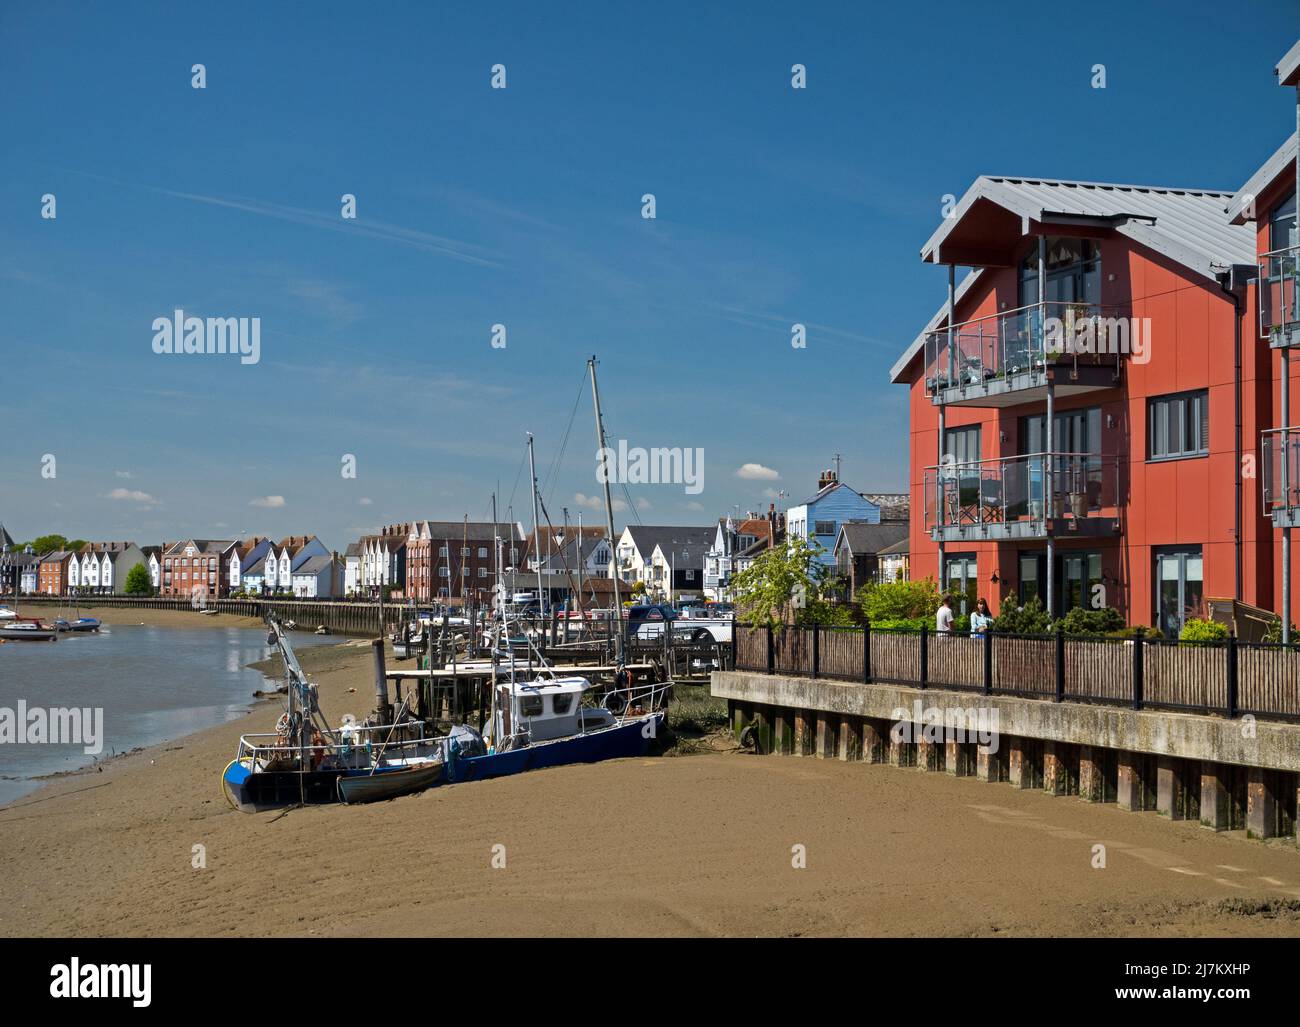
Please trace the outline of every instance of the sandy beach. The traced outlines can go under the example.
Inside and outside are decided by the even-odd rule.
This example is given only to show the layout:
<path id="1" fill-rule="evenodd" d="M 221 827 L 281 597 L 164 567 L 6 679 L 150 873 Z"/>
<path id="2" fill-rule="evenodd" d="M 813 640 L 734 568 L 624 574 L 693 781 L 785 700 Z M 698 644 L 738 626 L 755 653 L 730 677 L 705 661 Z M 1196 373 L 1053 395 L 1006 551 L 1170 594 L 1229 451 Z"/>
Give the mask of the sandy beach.
<path id="1" fill-rule="evenodd" d="M 240 719 L 52 781 L 0 813 L 1 934 L 6 936 L 687 935 L 765 936 L 925 935 L 1300 935 L 1300 853 L 1293 844 L 1256 842 L 1142 814 L 911 770 L 801 758 L 756 757 L 731 750 L 723 737 L 712 752 L 549 770 L 507 779 L 446 787 L 382 804 L 247 815 L 230 809 L 218 779 L 243 731 L 269 731 L 281 707 L 270 700 Z M 303 651 L 303 666 L 320 686 L 322 707 L 333 722 L 349 712 L 363 717 L 373 703 L 368 645 L 346 644 Z M 232 624 L 246 619 L 133 610 L 99 612 L 107 621 Z M 1106 846 L 1106 868 L 1092 867 L 1097 843 Z M 807 866 L 793 867 L 801 845 Z"/>

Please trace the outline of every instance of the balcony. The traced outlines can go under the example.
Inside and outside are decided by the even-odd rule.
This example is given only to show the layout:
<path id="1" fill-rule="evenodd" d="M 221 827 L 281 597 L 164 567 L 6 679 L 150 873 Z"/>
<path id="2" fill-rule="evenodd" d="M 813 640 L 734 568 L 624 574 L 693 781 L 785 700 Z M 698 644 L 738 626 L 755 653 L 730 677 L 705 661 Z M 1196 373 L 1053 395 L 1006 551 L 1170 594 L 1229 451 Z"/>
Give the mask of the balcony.
<path id="1" fill-rule="evenodd" d="M 1300 310 L 1297 306 L 1300 294 L 1300 246 L 1264 254 L 1260 263 L 1259 292 L 1260 334 L 1268 338 L 1270 346 L 1276 348 L 1300 346 Z"/>
<path id="2" fill-rule="evenodd" d="M 1261 446 L 1264 512 L 1270 516 L 1275 527 L 1300 527 L 1300 426 L 1296 426 L 1261 432 Z"/>
<path id="3" fill-rule="evenodd" d="M 925 340 L 926 391 L 934 403 L 961 406 L 1002 407 L 1043 400 L 1051 383 L 1058 398 L 1114 387 L 1118 383 L 1122 356 L 1149 344 L 1149 339 L 1133 337 L 1138 327 L 1125 310 L 1078 303 L 1046 303 L 1003 312 L 955 325 L 950 338 L 947 328 L 929 333 Z"/>
<path id="4" fill-rule="evenodd" d="M 924 483 L 925 527 L 935 542 L 1009 541 L 1054 538 L 1098 538 L 1118 535 L 1120 498 L 1119 465 L 1118 457 L 1078 453 L 1039 453 L 966 463 L 951 463 L 926 469 Z"/>

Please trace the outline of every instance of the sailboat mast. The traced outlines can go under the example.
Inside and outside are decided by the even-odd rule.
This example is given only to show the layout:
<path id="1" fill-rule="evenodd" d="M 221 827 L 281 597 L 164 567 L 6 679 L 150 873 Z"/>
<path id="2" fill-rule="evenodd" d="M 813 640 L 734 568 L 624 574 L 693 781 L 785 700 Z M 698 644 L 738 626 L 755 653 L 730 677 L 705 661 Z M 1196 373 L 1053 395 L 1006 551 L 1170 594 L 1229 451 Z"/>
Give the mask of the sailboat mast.
<path id="1" fill-rule="evenodd" d="M 622 623 L 622 612 L 618 573 L 610 483 L 610 470 L 607 459 L 608 454 L 604 431 L 596 373 L 596 358 L 594 354 L 588 361 L 593 394 L 598 450 L 604 483 L 604 492 L 608 538 L 611 546 L 611 565 L 613 584 L 615 623 L 616 627 L 616 655 L 619 662 L 623 660 L 624 650 Z"/>
<path id="2" fill-rule="evenodd" d="M 532 433 L 528 433 L 528 450 L 534 518 L 534 542 L 537 562 L 538 604 L 539 615 L 543 618 L 543 631 L 544 627 L 545 608 L 540 538 L 540 523 L 534 455 L 534 441 Z"/>
<path id="3" fill-rule="evenodd" d="M 583 613 L 583 592 L 582 569 L 582 513 L 579 508 L 577 516 L 577 551 L 578 608 L 580 624 L 585 626 L 585 617 Z"/>

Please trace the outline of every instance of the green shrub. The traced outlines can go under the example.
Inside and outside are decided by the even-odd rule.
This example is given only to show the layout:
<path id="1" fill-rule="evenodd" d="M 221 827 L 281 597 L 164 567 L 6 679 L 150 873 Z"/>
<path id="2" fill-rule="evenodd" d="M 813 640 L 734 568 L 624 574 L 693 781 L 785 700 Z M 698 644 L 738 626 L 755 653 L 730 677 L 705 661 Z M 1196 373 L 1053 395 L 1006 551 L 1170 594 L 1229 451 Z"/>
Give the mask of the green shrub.
<path id="1" fill-rule="evenodd" d="M 1188 643 L 1219 642 L 1226 641 L 1229 633 L 1226 625 L 1212 620 L 1191 618 L 1186 621 L 1179 635 L 1179 641 Z"/>
<path id="2" fill-rule="evenodd" d="M 915 621 L 918 629 L 925 622 L 933 623 L 933 619 L 942 599 L 932 578 L 922 580 L 900 581 L 885 583 L 872 583 L 859 588 L 857 600 L 864 616 L 869 619 L 874 627 L 881 623 L 896 621 Z"/>
<path id="3" fill-rule="evenodd" d="M 1008 596 L 1004 600 L 998 615 L 993 622 L 994 632 L 1021 634 L 1044 634 L 1052 631 L 1052 619 L 1043 606 L 1039 597 L 1035 596 L 1027 603 L 1019 605 L 1013 597 Z"/>
<path id="4" fill-rule="evenodd" d="M 1077 607 L 1072 609 L 1056 624 L 1064 633 L 1072 635 L 1101 635 L 1122 629 L 1125 625 L 1124 619 L 1118 611 L 1107 606 L 1095 609 Z"/>
<path id="5" fill-rule="evenodd" d="M 1282 621 L 1280 616 L 1273 619 L 1262 640 L 1264 643 L 1273 644 L 1281 644 L 1282 640 Z M 1296 626 L 1291 623 L 1290 628 L 1291 645 L 1296 645 L 1298 639 Z"/>

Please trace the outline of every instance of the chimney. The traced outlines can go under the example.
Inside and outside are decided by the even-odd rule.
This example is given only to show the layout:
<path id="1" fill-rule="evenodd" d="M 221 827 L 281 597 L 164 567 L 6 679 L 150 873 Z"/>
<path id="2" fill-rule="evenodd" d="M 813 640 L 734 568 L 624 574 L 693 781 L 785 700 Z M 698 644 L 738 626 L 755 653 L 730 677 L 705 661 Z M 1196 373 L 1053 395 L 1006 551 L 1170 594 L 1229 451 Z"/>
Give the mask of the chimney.
<path id="1" fill-rule="evenodd" d="M 819 477 L 818 492 L 828 486 L 837 482 L 837 475 L 835 471 L 831 469 L 825 469 Z"/>

